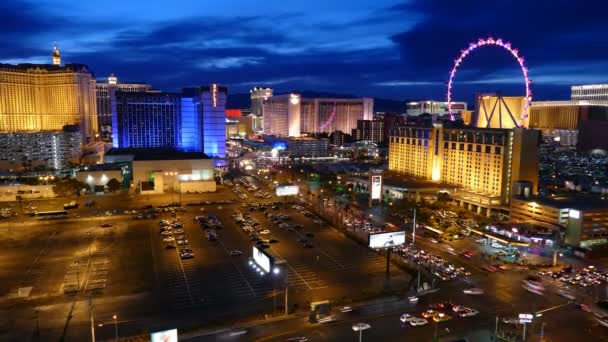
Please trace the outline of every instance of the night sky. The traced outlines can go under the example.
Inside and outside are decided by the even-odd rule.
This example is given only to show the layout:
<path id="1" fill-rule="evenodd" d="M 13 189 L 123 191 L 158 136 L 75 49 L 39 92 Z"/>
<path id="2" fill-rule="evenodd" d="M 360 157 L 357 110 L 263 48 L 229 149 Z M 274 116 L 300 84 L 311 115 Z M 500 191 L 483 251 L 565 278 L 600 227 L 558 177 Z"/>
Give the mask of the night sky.
<path id="1" fill-rule="evenodd" d="M 279 92 L 310 90 L 398 99 L 444 99 L 446 81 L 454 59 L 475 38 L 491 36 L 511 42 L 526 59 L 533 82 L 534 99 L 568 99 L 570 85 L 608 82 L 608 21 L 608 1 L 470 1 L 312 0 L 304 1 L 274 0 L 256 1 L 246 0 L 100 1 L 78 0 L 12 0 L 0 2 L 0 45 L 3 63 L 49 63 L 53 43 L 59 45 L 64 63 L 87 63 L 100 79 L 113 72 L 123 81 L 145 81 L 160 89 L 170 91 L 186 86 L 215 82 L 227 85 L 231 93 L 247 92 L 252 86 L 271 86 Z M 523 95 L 523 81 L 518 65 L 505 51 L 497 47 L 487 47 L 476 51 L 465 61 L 456 77 L 455 98 L 471 101 L 475 92 L 499 91 L 506 95 Z"/>

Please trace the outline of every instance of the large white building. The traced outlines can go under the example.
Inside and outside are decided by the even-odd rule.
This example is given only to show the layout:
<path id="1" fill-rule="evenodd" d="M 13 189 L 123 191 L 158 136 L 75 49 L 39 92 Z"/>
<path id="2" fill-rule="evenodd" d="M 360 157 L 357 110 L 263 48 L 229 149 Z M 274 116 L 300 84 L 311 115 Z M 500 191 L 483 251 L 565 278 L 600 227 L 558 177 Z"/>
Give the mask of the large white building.
<path id="1" fill-rule="evenodd" d="M 608 84 L 593 84 L 589 85 L 579 85 L 571 87 L 571 100 L 588 101 L 608 101 Z"/>
<path id="2" fill-rule="evenodd" d="M 421 101 L 414 101 L 406 103 L 406 114 L 416 116 L 422 114 L 436 114 L 440 116 L 446 115 L 449 113 L 448 108 L 448 102 L 440 101 L 423 100 Z M 463 110 L 467 110 L 467 102 L 452 102 L 452 112 L 455 114 L 460 114 Z"/>
<path id="3" fill-rule="evenodd" d="M 282 136 L 298 137 L 303 133 L 331 133 L 335 131 L 350 132 L 357 127 L 357 120 L 371 120 L 373 116 L 373 98 L 346 99 L 328 98 L 302 98 L 298 93 L 273 96 L 264 101 L 263 108 L 264 134 Z"/>

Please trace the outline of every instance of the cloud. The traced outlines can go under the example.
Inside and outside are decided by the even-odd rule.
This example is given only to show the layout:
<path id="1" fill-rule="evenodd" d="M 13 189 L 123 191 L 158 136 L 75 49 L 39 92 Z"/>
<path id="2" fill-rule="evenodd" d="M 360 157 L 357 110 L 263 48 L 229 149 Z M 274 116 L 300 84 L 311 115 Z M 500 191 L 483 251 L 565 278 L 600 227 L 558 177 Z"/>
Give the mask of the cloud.
<path id="1" fill-rule="evenodd" d="M 203 1 L 175 0 L 170 10 L 154 4 L 143 14 L 138 14 L 143 1 L 123 3 L 108 0 L 107 6 L 120 6 L 116 11 L 92 11 L 97 6 L 88 2 L 74 3 L 67 0 L 15 0 L 0 2 L 0 46 L 3 62 L 44 62 L 49 60 L 52 43 L 58 41 L 64 61 L 86 63 L 102 78 L 114 72 L 121 80 L 146 81 L 161 89 L 171 91 L 189 85 L 216 82 L 228 85 L 232 92 L 245 92 L 252 86 L 263 84 L 278 87 L 277 92 L 312 89 L 361 95 L 400 98 L 443 98 L 449 70 L 460 50 L 478 37 L 491 35 L 511 41 L 526 59 L 536 96 L 560 98 L 567 93 L 569 83 L 608 82 L 608 65 L 603 60 L 608 48 L 604 42 L 608 29 L 604 19 L 608 4 L 597 1 L 585 3 L 557 0 L 548 5 L 545 1 L 499 0 L 490 3 L 477 0 L 452 1 L 432 0 L 379 0 L 372 3 L 362 0 L 328 2 L 320 0 L 298 6 L 286 6 L 283 0 L 268 0 L 262 8 L 251 3 L 232 0 L 211 5 Z M 521 93 L 522 80 L 521 71 L 512 58 L 499 48 L 483 48 L 470 55 L 461 66 L 455 80 L 455 96 L 466 98 L 478 91 L 493 90 Z"/>
<path id="2" fill-rule="evenodd" d="M 380 86 L 386 86 L 390 87 L 399 86 L 431 86 L 440 85 L 444 83 L 442 82 L 424 81 L 385 81 L 381 82 L 378 82 L 373 85 Z"/>

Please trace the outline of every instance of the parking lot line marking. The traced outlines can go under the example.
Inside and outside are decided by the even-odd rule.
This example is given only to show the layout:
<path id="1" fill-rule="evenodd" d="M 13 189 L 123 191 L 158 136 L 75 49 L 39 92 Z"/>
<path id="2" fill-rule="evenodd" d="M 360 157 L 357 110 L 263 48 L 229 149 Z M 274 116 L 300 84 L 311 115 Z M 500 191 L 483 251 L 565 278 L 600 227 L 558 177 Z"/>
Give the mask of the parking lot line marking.
<path id="1" fill-rule="evenodd" d="M 231 257 L 230 260 L 233 265 L 237 270 L 251 291 L 254 297 L 257 297 L 257 295 L 253 288 L 238 266 Z M 221 240 L 222 239 L 218 239 L 218 241 L 226 253 L 226 255 L 230 256 L 230 254 L 229 252 Z"/>
<path id="2" fill-rule="evenodd" d="M 188 281 L 188 279 L 185 272 L 181 258 L 179 254 L 178 248 L 175 248 L 176 253 L 181 269 L 182 273 L 185 283 L 189 298 L 192 305 L 194 305 L 194 301 L 191 292 L 190 287 Z"/>
<path id="3" fill-rule="evenodd" d="M 311 285 L 302 278 L 298 272 L 291 266 L 287 260 L 278 253 L 275 248 L 271 247 L 270 249 L 279 257 L 284 260 L 287 265 L 301 280 L 303 282 L 307 285 L 309 289 L 313 289 Z"/>

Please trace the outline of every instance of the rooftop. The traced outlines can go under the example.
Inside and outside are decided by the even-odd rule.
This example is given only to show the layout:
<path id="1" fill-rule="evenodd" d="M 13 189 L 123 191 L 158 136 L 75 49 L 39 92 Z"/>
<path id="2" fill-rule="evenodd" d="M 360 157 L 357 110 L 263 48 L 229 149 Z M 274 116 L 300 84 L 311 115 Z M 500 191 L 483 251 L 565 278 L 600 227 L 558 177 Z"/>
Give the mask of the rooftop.
<path id="1" fill-rule="evenodd" d="M 21 72 L 69 72 L 67 71 L 76 72 L 84 72 L 88 73 L 93 74 L 90 70 L 87 65 L 83 64 L 74 63 L 70 64 L 66 64 L 62 66 L 50 64 L 32 64 L 28 63 L 16 64 L 8 64 L 0 63 L 0 70 L 8 71 Z"/>
<path id="2" fill-rule="evenodd" d="M 143 161 L 156 160 L 181 160 L 204 159 L 210 159 L 207 155 L 201 152 L 186 152 L 171 148 L 112 148 L 104 155 L 109 156 L 133 156 L 133 160 Z"/>
<path id="3" fill-rule="evenodd" d="M 561 195 L 554 197 L 546 197 L 536 196 L 526 199 L 519 199 L 531 202 L 535 202 L 542 205 L 546 205 L 561 209 L 576 209 L 584 211 L 604 210 L 608 211 L 608 199 L 603 200 L 598 197 L 586 194 L 571 194 L 567 195 Z"/>

